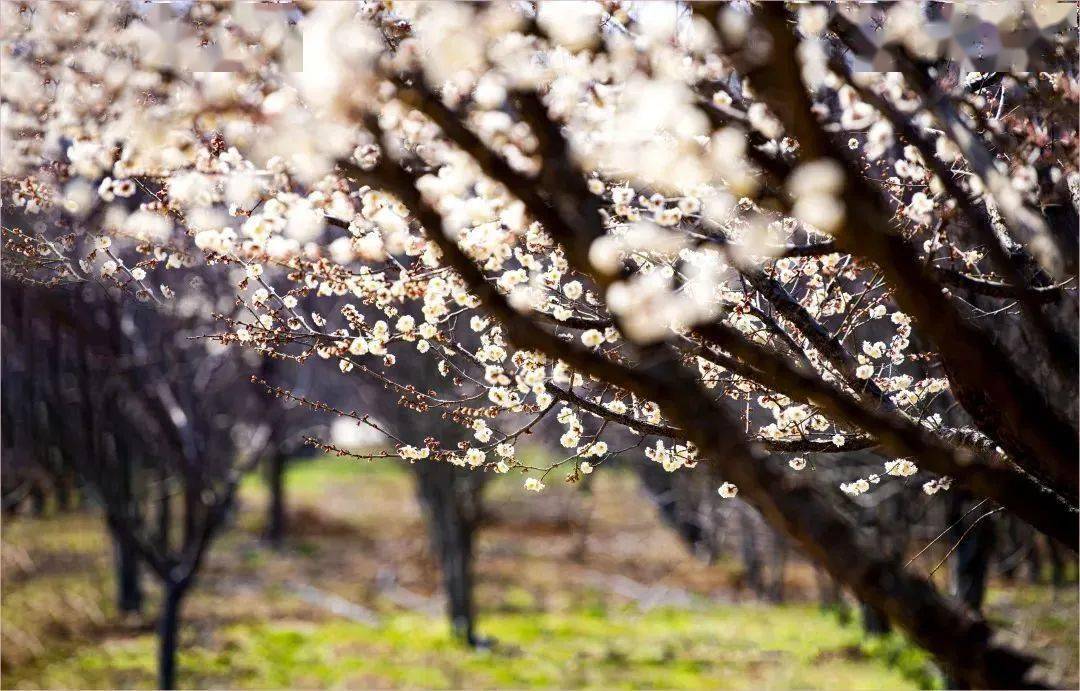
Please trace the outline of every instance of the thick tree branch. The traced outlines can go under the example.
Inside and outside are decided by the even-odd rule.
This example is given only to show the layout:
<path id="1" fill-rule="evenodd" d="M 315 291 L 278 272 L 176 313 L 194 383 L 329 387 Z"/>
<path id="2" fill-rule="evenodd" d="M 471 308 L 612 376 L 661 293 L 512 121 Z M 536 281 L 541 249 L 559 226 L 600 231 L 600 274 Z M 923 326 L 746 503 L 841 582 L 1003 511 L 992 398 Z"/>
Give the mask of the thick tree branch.
<path id="1" fill-rule="evenodd" d="M 945 190 L 955 201 L 982 243 L 988 250 L 995 266 L 1003 273 L 1012 285 L 1009 297 L 1015 297 L 1023 307 L 1023 314 L 1038 335 L 1060 373 L 1072 379 L 1076 378 L 1078 353 L 1075 341 L 1055 328 L 1040 307 L 1040 296 L 1060 296 L 1060 292 L 1052 288 L 1033 287 L 1025 277 L 1022 259 L 1005 245 L 1005 239 L 995 230 L 987 209 L 977 205 L 969 193 L 962 188 L 951 169 L 937 155 L 936 147 L 915 127 L 910 116 L 901 113 L 885 98 L 856 81 L 841 60 L 837 59 L 832 63 L 865 100 L 886 117 L 895 129 L 919 151 L 924 161 L 942 183 Z M 965 152 L 992 168 L 992 156 L 978 144 L 976 137 L 963 126 L 947 98 L 924 72 L 909 62 L 921 95 L 925 101 L 935 104 L 933 109 L 939 118 L 961 129 L 966 142 Z M 987 285 L 977 279 L 968 280 L 964 274 L 939 270 L 944 280 L 986 294 Z M 999 176 L 996 170 L 982 172 L 980 177 Z"/>
<path id="2" fill-rule="evenodd" d="M 568 180 L 576 172 L 572 163 L 568 162 L 569 150 L 559 128 L 551 121 L 538 97 L 534 95 L 521 95 L 519 99 L 522 104 L 522 109 L 534 131 L 543 132 L 540 148 L 545 160 L 545 174 L 541 176 L 546 185 L 551 183 L 550 177 L 560 172 L 559 180 Z M 1061 502 L 1045 502 L 1048 492 L 1037 483 L 1023 481 L 1023 476 L 1018 474 L 999 475 L 998 480 L 1008 480 L 1003 486 L 1012 488 L 1015 484 L 1023 485 L 1024 490 L 1018 490 L 1015 496 L 1023 497 L 1026 516 L 1044 512 L 1052 516 L 1039 516 L 1037 522 L 1040 528 L 1063 539 L 1075 542 L 1076 531 L 1062 528 L 1061 516 L 1071 517 L 1065 523 L 1075 524 L 1075 515 L 1069 513 L 1069 508 Z M 445 121 L 459 138 L 451 137 L 471 154 L 476 151 L 482 168 L 494 175 L 502 174 L 505 164 L 458 121 L 457 116 L 430 95 L 423 101 L 432 112 L 439 114 L 437 121 L 441 126 Z M 951 475 L 963 484 L 977 479 L 978 486 L 992 490 L 998 485 L 979 477 L 978 470 L 957 463 L 950 449 L 936 442 L 937 448 L 934 457 L 937 461 L 931 469 L 938 473 Z M 595 225 L 589 228 L 585 240 L 575 231 L 574 225 L 560 223 L 550 232 L 571 251 L 571 264 L 583 271 L 588 266 L 586 257 L 588 245 L 599 231 Z M 441 220 L 432 209 L 429 214 L 415 205 L 422 202 L 409 181 L 399 180 L 394 186 L 394 191 L 398 192 L 409 207 L 420 209 L 418 216 L 425 227 L 441 227 Z M 906 444 L 896 445 L 901 455 L 917 455 L 934 443 L 932 439 L 926 439 L 928 435 L 910 436 L 912 425 L 900 429 L 909 435 Z M 897 431 L 891 427 L 900 419 L 895 416 L 884 416 L 874 424 L 888 435 L 895 436 Z M 457 263 L 451 262 L 455 270 L 473 272 L 473 280 L 466 280 L 471 286 L 475 280 L 482 280 L 483 276 L 468 257 L 460 269 Z M 587 191 L 583 191 L 584 186 L 569 182 L 562 186 L 562 193 L 568 196 L 580 195 L 590 197 Z M 498 298 L 498 303 L 506 302 L 485 279 L 485 290 Z M 842 418 L 854 417 L 853 412 L 861 410 L 856 402 L 849 401 L 853 407 Z M 618 367 L 605 358 L 601 358 L 605 368 Z M 877 431 L 864 427 L 869 433 L 884 443 Z M 625 388 L 624 384 L 609 377 L 602 378 Z M 529 193 L 534 200 L 540 200 L 535 191 L 531 186 Z M 814 382 L 826 388 L 819 390 L 819 394 L 832 388 L 820 382 Z M 564 342 L 563 346 L 572 350 L 582 350 Z M 580 368 L 580 361 L 575 362 L 568 358 L 563 359 Z M 508 307 L 508 315 L 520 316 Z M 462 253 L 455 243 L 452 252 Z M 994 491 L 995 496 L 1003 496 L 1004 492 Z M 525 345 L 540 350 L 545 348 L 533 345 Z M 1042 511 L 1038 512 L 1033 509 L 1042 506 Z M 758 366 L 753 362 L 747 362 L 752 367 Z M 619 375 L 625 375 L 626 371 L 620 371 Z M 974 487 L 973 491 L 984 493 Z M 580 175 L 576 175 L 576 179 L 581 180 Z M 576 192 L 577 186 L 583 189 Z M 590 355 L 592 351 L 584 351 Z M 513 341 L 513 335 L 508 333 Z"/>
<path id="3" fill-rule="evenodd" d="M 416 194 L 398 188 L 408 175 L 391 175 L 397 178 L 390 186 L 414 210 L 449 263 L 502 325 L 508 337 L 520 347 L 535 349 L 563 360 L 597 377 L 659 404 L 665 415 L 688 430 L 689 441 L 763 513 L 771 524 L 793 537 L 813 557 L 820 560 L 838 581 L 849 584 L 860 598 L 889 613 L 889 617 L 928 649 L 937 650 L 952 673 L 983 687 L 1000 679 L 1015 686 L 1030 686 L 1026 675 L 1032 661 L 1028 656 L 991 641 L 991 629 L 980 617 L 936 592 L 930 583 L 905 571 L 897 561 L 883 556 L 875 545 L 863 539 L 847 517 L 836 510 L 813 485 L 779 469 L 769 458 L 762 458 L 743 442 L 738 428 L 686 370 L 669 357 L 653 357 L 648 364 L 630 369 L 580 347 L 560 341 L 515 312 L 457 245 L 441 232 L 442 219 Z M 704 415 L 711 423 L 699 424 Z"/>
<path id="4" fill-rule="evenodd" d="M 944 297 L 930 267 L 920 261 L 907 241 L 890 231 L 890 215 L 878 193 L 848 161 L 844 152 L 828 138 L 811 108 L 801 78 L 793 31 L 787 11 L 779 4 L 768 4 L 757 13 L 773 42 L 773 57 L 768 70 L 752 70 L 748 76 L 757 93 L 788 125 L 801 133 L 800 144 L 807 160 L 826 154 L 844 165 L 848 223 L 835 233 L 839 243 L 877 263 L 895 290 L 895 298 L 903 309 L 914 317 L 925 334 L 929 335 L 944 360 L 957 392 L 967 409 L 1013 457 L 1031 471 L 1062 480 L 1062 490 L 1076 498 L 1078 479 L 1076 459 L 1080 452 L 1075 429 L 999 348 L 959 317 L 954 305 Z M 793 98 L 802 108 L 791 109 Z M 850 219 L 860 219 L 857 228 Z"/>
<path id="5" fill-rule="evenodd" d="M 717 323 L 696 327 L 695 333 L 727 351 L 760 373 L 758 381 L 772 389 L 797 400 L 809 401 L 837 418 L 863 430 L 896 455 L 915 457 L 923 467 L 941 475 L 948 475 L 976 494 L 989 497 L 1009 508 L 1043 532 L 1069 545 L 1075 545 L 1080 538 L 1076 508 L 1024 473 L 1002 463 L 978 455 L 972 450 L 961 447 L 956 449 L 937 439 L 928 431 L 896 414 L 889 414 L 869 408 L 814 376 L 795 369 L 776 356 L 750 343 L 735 330 Z"/>
<path id="6" fill-rule="evenodd" d="M 813 485 L 779 469 L 769 458 L 759 456 L 741 439 L 740 430 L 682 366 L 660 350 L 644 364 L 631 369 L 573 344 L 562 342 L 513 310 L 458 245 L 441 232 L 442 218 L 421 199 L 404 169 L 384 161 L 381 172 L 391 178 L 389 186 L 413 211 L 443 252 L 444 260 L 455 269 L 519 347 L 534 349 L 564 360 L 586 372 L 659 404 L 668 418 L 687 429 L 690 440 L 722 474 L 740 487 L 745 497 L 759 508 L 771 524 L 795 538 L 808 553 L 823 563 L 834 577 L 852 587 L 860 598 L 883 610 L 925 647 L 938 651 L 950 671 L 975 684 L 987 684 L 1002 679 L 1017 686 L 1030 684 L 1026 677 L 1032 659 L 991 641 L 992 631 L 985 621 L 952 600 L 943 597 L 925 580 L 907 573 L 899 563 L 883 556 L 876 547 L 861 537 L 846 516 L 835 510 Z M 704 414 L 711 422 L 707 425 L 699 424 Z"/>

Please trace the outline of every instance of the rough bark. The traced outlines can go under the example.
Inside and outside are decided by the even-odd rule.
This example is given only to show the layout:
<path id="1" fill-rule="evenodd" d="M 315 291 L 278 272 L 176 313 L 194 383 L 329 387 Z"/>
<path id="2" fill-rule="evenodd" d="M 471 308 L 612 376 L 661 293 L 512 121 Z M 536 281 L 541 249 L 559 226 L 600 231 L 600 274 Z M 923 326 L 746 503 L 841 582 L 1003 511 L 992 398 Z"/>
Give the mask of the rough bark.
<path id="1" fill-rule="evenodd" d="M 1040 394 L 1027 373 L 1016 367 L 999 345 L 960 316 L 955 305 L 943 295 L 940 284 L 904 238 L 891 232 L 890 215 L 880 193 L 852 165 L 845 174 L 845 198 L 848 202 L 847 218 L 859 220 L 835 231 L 838 244 L 876 263 L 895 290 L 894 296 L 901 308 L 915 319 L 945 363 L 957 397 L 984 431 L 1010 452 L 1016 462 L 1045 477 L 1065 477 L 1069 482 L 1060 490 L 1076 497 L 1078 443 L 1075 424 Z M 807 90 L 801 80 L 796 40 L 787 10 L 781 3 L 767 3 L 756 13 L 774 45 L 768 69 L 750 69 L 746 75 L 762 100 L 770 107 L 799 142 L 803 162 L 825 157 L 844 163 L 847 155 L 826 136 L 814 113 Z M 702 14 L 715 20 L 715 12 Z"/>
<path id="2" fill-rule="evenodd" d="M 569 260 L 582 270 L 589 265 L 588 254 L 592 241 L 604 233 L 594 195 L 582 191 L 583 183 L 557 123 L 550 120 L 538 95 L 530 93 L 517 94 L 515 99 L 522 115 L 537 135 L 545 164 L 538 181 L 516 172 L 488 148 L 417 78 L 408 85 L 399 81 L 399 97 L 431 117 L 447 135 L 472 156 L 487 175 L 502 182 L 567 250 Z M 958 483 L 1008 506 L 1041 530 L 1070 546 L 1078 543 L 1076 507 L 1027 474 L 1005 464 L 976 462 L 896 417 L 857 405 L 826 406 L 827 411 L 879 437 L 878 441 L 896 454 L 920 457 L 929 470 L 953 477 Z M 952 307 L 943 297 L 934 277 L 927 277 L 904 240 L 880 230 L 888 225 L 882 221 L 872 232 L 853 234 L 864 243 L 856 249 L 890 270 L 891 281 L 901 280 L 901 293 L 919 304 L 901 305 L 910 313 L 933 320 L 938 311 L 950 318 L 945 326 L 934 321 L 935 333 L 963 342 L 945 344 L 955 350 L 975 350 L 974 361 L 985 365 L 984 338 L 962 323 Z M 784 66 L 790 73 L 783 84 L 769 84 L 768 92 L 778 93 L 786 115 L 804 107 L 808 121 L 797 119 L 794 125 L 812 139 L 808 158 L 819 156 L 825 143 L 809 109 L 809 100 L 798 78 L 798 65 Z M 441 228 L 441 219 L 431 208 L 426 209 L 412 185 L 409 173 L 387 166 L 372 174 L 346 166 L 345 172 L 360 182 L 389 186 L 408 200 L 424 227 Z M 812 383 L 817 404 L 837 403 L 831 387 L 787 369 L 784 380 L 788 384 L 798 379 L 796 389 Z M 881 211 L 870 202 L 877 196 L 858 175 L 853 177 L 865 199 L 855 216 L 881 221 Z M 781 19 L 778 35 L 787 49 L 793 50 L 791 33 Z M 993 372 L 1006 370 L 990 368 L 969 380 L 995 382 Z M 615 278 L 595 272 L 587 272 L 602 288 Z M 764 383 L 798 399 L 800 394 L 775 382 Z M 1020 406 L 1026 414 L 1037 408 L 1031 401 Z M 1002 394 L 1012 397 L 1017 393 L 1004 386 Z M 1077 444 L 1074 437 L 1063 448 Z M 475 284 L 478 293 L 487 289 Z"/>

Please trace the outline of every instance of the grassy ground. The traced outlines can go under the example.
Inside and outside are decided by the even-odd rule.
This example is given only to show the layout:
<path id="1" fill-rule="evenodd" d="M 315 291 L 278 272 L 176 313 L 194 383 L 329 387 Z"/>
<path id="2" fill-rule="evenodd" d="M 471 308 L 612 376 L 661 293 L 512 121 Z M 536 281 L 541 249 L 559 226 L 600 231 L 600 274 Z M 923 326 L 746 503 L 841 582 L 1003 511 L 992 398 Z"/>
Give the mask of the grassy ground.
<path id="1" fill-rule="evenodd" d="M 635 479 L 619 472 L 596 473 L 589 492 L 553 485 L 543 498 L 520 493 L 517 479 L 489 488 L 492 514 L 478 544 L 480 631 L 497 642 L 490 651 L 471 651 L 452 641 L 443 619 L 437 579 L 408 475 L 392 466 L 322 461 L 299 465 L 290 473 L 292 536 L 285 551 L 274 553 L 257 541 L 265 498 L 257 482 L 245 485 L 237 523 L 215 546 L 203 577 L 184 609 L 180 684 L 201 687 L 630 687 L 909 688 L 939 683 L 925 655 L 894 638 L 867 642 L 859 630 L 810 604 L 763 605 L 740 597 L 737 569 L 729 565 L 706 566 L 692 557 L 636 496 Z M 154 683 L 153 586 L 146 618 L 118 619 L 112 606 L 108 548 L 96 517 L 76 514 L 46 519 L 9 521 L 3 533 L 2 687 L 149 687 Z M 1051 606 L 1041 592 L 995 594 L 996 615 L 1017 623 L 1014 634 L 1039 645 L 1053 644 L 1076 653 L 1076 598 Z M 1019 607 L 1030 620 L 1013 616 Z"/>

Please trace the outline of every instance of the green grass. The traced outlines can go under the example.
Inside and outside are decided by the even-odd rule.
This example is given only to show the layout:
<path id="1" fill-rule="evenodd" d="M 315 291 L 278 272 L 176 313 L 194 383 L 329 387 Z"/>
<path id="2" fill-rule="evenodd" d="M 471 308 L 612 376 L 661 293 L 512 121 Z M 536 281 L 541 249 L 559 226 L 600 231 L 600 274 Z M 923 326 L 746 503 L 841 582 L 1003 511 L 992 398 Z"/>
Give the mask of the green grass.
<path id="1" fill-rule="evenodd" d="M 287 487 L 290 492 L 307 492 L 324 490 L 327 486 L 340 482 L 351 482 L 364 478 L 375 478 L 382 479 L 405 475 L 405 462 L 395 459 L 367 460 L 328 457 L 312 459 L 302 458 L 288 463 L 286 474 Z M 264 491 L 264 479 L 260 474 L 254 473 L 245 477 L 241 485 L 244 492 L 258 493 Z"/>
<path id="2" fill-rule="evenodd" d="M 181 660 L 181 683 L 186 686 L 232 686 L 252 688 L 313 687 L 460 687 L 751 688 L 917 688 L 911 679 L 877 659 L 867 658 L 860 649 L 861 632 L 842 625 L 810 607 L 738 605 L 700 612 L 656 610 L 641 615 L 632 611 L 575 613 L 564 615 L 497 615 L 485 617 L 483 631 L 498 640 L 492 651 L 470 651 L 452 640 L 445 625 L 414 614 L 397 614 L 376 627 L 337 621 L 246 623 L 224 627 L 203 641 L 186 640 Z M 35 675 L 11 680 L 17 685 L 52 687 L 151 687 L 153 680 L 154 641 L 150 633 L 112 641 L 46 662 Z"/>
<path id="3" fill-rule="evenodd" d="M 757 605 L 738 589 L 738 563 L 729 561 L 710 566 L 694 559 L 652 513 L 625 499 L 639 490 L 631 473 L 607 470 L 571 487 L 553 480 L 542 497 L 520 491 L 520 476 L 497 478 L 486 495 L 494 514 L 480 533 L 477 567 L 479 632 L 497 641 L 491 650 L 469 650 L 451 639 L 445 619 L 403 609 L 375 586 L 384 570 L 420 599 L 438 596 L 438 576 L 407 467 L 397 462 L 322 459 L 293 463 L 288 478 L 292 536 L 283 552 L 272 551 L 259 541 L 266 493 L 260 477 L 245 479 L 237 523 L 214 545 L 206 570 L 185 605 L 179 682 L 188 687 L 288 688 L 340 687 L 497 688 L 939 688 L 943 682 L 927 655 L 896 635 L 868 639 L 856 623 L 806 604 Z M 87 513 L 10 521 L 3 531 L 2 688 L 151 688 L 154 684 L 158 586 L 148 579 L 146 616 L 121 621 L 113 608 L 109 545 L 98 516 Z M 987 615 L 1023 648 L 1045 654 L 1063 679 L 1076 679 L 1076 592 L 1042 587 L 992 588 Z M 378 626 L 353 623 L 302 600 L 290 583 L 306 583 L 376 612 Z M 646 586 L 679 590 L 690 597 L 676 608 L 649 609 L 615 592 L 603 578 L 628 577 Z M 587 549 L 577 554 L 587 528 Z"/>
<path id="4" fill-rule="evenodd" d="M 1080 604 L 1076 587 L 1074 583 L 1057 588 L 1051 586 L 1030 584 L 1019 587 L 989 589 L 987 597 L 986 614 L 991 623 L 997 627 L 1017 646 L 1038 656 L 1056 679 L 1062 679 L 1075 689 L 1080 672 Z"/>

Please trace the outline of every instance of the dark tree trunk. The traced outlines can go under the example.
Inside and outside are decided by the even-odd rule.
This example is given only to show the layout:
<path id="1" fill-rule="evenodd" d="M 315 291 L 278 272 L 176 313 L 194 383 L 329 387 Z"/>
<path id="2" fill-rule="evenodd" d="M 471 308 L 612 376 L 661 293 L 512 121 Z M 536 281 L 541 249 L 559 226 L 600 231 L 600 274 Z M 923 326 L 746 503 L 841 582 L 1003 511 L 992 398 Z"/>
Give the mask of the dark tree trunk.
<path id="1" fill-rule="evenodd" d="M 867 603 L 860 603 L 863 627 L 866 633 L 873 635 L 886 635 L 892 630 L 887 616 Z"/>
<path id="2" fill-rule="evenodd" d="M 686 507 L 681 506 L 675 475 L 664 470 L 659 464 L 648 461 L 632 463 L 642 485 L 648 493 L 664 522 L 676 531 L 696 554 L 705 549 L 706 536 L 699 521 L 693 520 Z"/>
<path id="3" fill-rule="evenodd" d="M 852 622 L 854 614 L 852 609 L 848 602 L 844 599 L 842 587 L 825 569 L 815 564 L 814 568 L 817 578 L 818 587 L 819 605 L 823 611 L 834 614 L 842 624 L 846 626 Z"/>
<path id="4" fill-rule="evenodd" d="M 1065 271 L 1071 274 L 1077 273 L 1077 256 L 1080 249 L 1076 230 L 1078 226 L 1078 218 L 1076 208 L 1070 204 L 1061 204 L 1042 207 L 1050 229 L 1060 249 L 1060 256 L 1065 262 Z"/>
<path id="5" fill-rule="evenodd" d="M 30 492 L 31 506 L 31 512 L 34 517 L 39 518 L 44 516 L 46 507 L 46 494 L 40 483 L 36 482 Z"/>
<path id="6" fill-rule="evenodd" d="M 576 541 L 571 553 L 571 557 L 575 563 L 583 564 L 587 561 L 589 541 L 589 529 L 592 524 L 592 515 L 595 508 L 595 501 L 593 497 L 593 484 L 587 482 L 579 485 L 578 489 L 587 499 L 585 503 L 581 523 L 576 532 Z"/>
<path id="7" fill-rule="evenodd" d="M 769 589 L 769 595 L 770 601 L 777 603 L 783 602 L 785 597 L 785 574 L 789 548 L 787 540 L 782 536 L 778 534 L 773 534 L 774 541 L 773 552 L 774 571 Z"/>
<path id="8" fill-rule="evenodd" d="M 139 558 L 134 533 L 141 527 L 143 514 L 139 508 L 134 489 L 135 473 L 135 460 L 123 435 L 116 435 L 111 446 L 116 466 L 115 475 L 112 479 L 115 484 L 114 504 L 107 515 L 107 521 L 114 545 L 114 563 L 118 612 L 125 614 L 139 613 L 142 608 L 143 597 L 140 580 Z M 162 544 L 162 549 L 167 549 L 167 545 Z"/>
<path id="9" fill-rule="evenodd" d="M 989 520 L 979 520 L 986 511 L 976 510 L 965 516 L 972 507 L 971 496 L 962 491 L 956 491 L 951 498 L 949 520 L 953 526 L 950 532 L 950 544 L 956 544 L 955 552 L 952 556 L 952 589 L 955 596 L 975 611 L 981 611 L 984 598 L 990 558 L 995 543 L 994 524 Z M 962 680 L 950 675 L 946 684 L 951 688 L 970 688 Z"/>
<path id="10" fill-rule="evenodd" d="M 1004 520 L 1003 536 L 1007 544 L 1005 548 L 1007 555 L 999 565 L 999 572 L 1002 578 L 1010 582 L 1015 582 L 1018 578 L 1021 567 L 1027 557 L 1027 553 L 1031 548 L 1032 543 L 1030 537 L 1024 533 L 1025 524 L 1014 517 L 1008 515 Z"/>
<path id="11" fill-rule="evenodd" d="M 269 494 L 267 521 L 264 538 L 273 548 L 277 549 L 281 547 L 286 533 L 285 483 L 285 472 L 287 465 L 287 459 L 284 454 L 274 453 L 270 458 L 267 465 L 266 478 Z"/>
<path id="12" fill-rule="evenodd" d="M 975 611 L 981 611 L 985 595 L 989 564 L 996 540 L 994 523 L 990 520 L 979 520 L 985 512 L 975 511 L 955 527 L 952 532 L 952 539 L 959 542 L 953 557 L 953 590 L 955 595 Z M 958 497 L 954 501 L 954 522 L 967 510 L 969 502 Z"/>
<path id="13" fill-rule="evenodd" d="M 119 611 L 124 614 L 132 614 L 139 613 L 142 608 L 143 599 L 138 558 L 136 548 L 130 539 L 114 532 L 113 536 L 115 559 L 115 570 L 117 586 L 117 606 Z"/>
<path id="14" fill-rule="evenodd" d="M 819 603 L 824 609 L 839 608 L 843 606 L 842 590 L 838 583 L 823 569 L 815 564 L 814 568 L 818 583 Z"/>
<path id="15" fill-rule="evenodd" d="M 162 551 L 168 551 L 170 544 L 170 527 L 172 519 L 171 510 L 171 498 L 167 484 L 164 471 L 159 481 L 157 507 L 158 511 L 157 518 L 156 535 L 157 543 Z"/>
<path id="16" fill-rule="evenodd" d="M 432 546 L 440 561 L 444 585 L 448 601 L 448 611 L 455 636 L 470 646 L 476 645 L 472 566 L 473 552 L 473 537 L 477 512 L 478 490 L 467 472 L 442 464 L 426 464 L 414 464 L 421 502 L 426 513 Z"/>
<path id="17" fill-rule="evenodd" d="M 176 663 L 179 642 L 178 638 L 180 621 L 181 605 L 187 589 L 186 585 L 172 584 L 166 584 L 158 630 L 159 643 L 158 656 L 158 685 L 160 689 L 177 689 L 176 676 L 177 672 Z"/>
<path id="18" fill-rule="evenodd" d="M 1054 587 L 1058 588 L 1063 586 L 1065 582 L 1065 561 L 1062 548 L 1054 540 L 1047 540 L 1048 555 L 1051 566 L 1051 573 L 1052 583 Z"/>
<path id="19" fill-rule="evenodd" d="M 1040 582 L 1042 578 L 1043 563 L 1042 560 L 1041 542 L 1036 536 L 1032 535 L 1030 544 L 1025 559 L 1027 566 L 1027 577 L 1032 584 L 1036 584 Z"/>
<path id="20" fill-rule="evenodd" d="M 72 477 L 66 472 L 62 471 L 57 475 L 54 487 L 56 499 L 56 509 L 58 512 L 65 513 L 71 509 L 71 499 Z"/>
<path id="21" fill-rule="evenodd" d="M 475 628 L 475 617 L 473 603 L 473 587 L 472 560 L 473 556 L 472 529 L 459 526 L 446 526 L 442 539 L 444 543 L 444 552 L 442 557 L 444 580 L 449 597 L 449 613 L 455 636 L 470 645 L 476 645 Z"/>
<path id="22" fill-rule="evenodd" d="M 741 536 L 740 543 L 742 559 L 745 573 L 745 584 L 758 597 L 765 595 L 763 567 L 760 548 L 758 544 L 757 528 L 750 507 L 742 507 L 740 518 L 740 524 Z"/>

